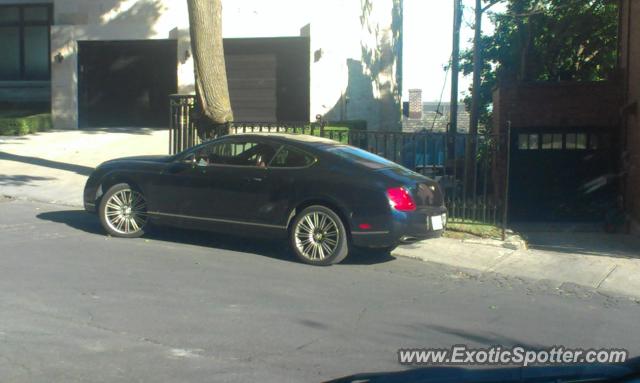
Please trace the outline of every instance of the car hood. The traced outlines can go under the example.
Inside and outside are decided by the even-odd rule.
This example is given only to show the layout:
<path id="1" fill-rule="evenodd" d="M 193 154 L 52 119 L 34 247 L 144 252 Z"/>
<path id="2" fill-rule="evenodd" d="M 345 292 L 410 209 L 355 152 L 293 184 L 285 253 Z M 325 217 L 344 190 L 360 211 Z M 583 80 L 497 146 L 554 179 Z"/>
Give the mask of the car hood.
<path id="1" fill-rule="evenodd" d="M 628 377 L 637 377 L 640 358 L 636 357 L 620 364 L 615 364 L 567 365 L 478 369 L 450 367 L 425 367 L 401 371 L 387 372 L 362 373 L 332 380 L 326 383 L 350 383 L 366 381 L 372 383 L 398 383 L 403 382 L 426 383 L 446 383 L 453 382 L 476 383 L 499 382 L 527 383 L 548 382 L 599 382 L 622 381 Z"/>
<path id="2" fill-rule="evenodd" d="M 102 166 L 112 164 L 135 163 L 149 162 L 154 163 L 164 163 L 169 161 L 173 157 L 168 155 L 144 155 L 140 156 L 134 156 L 118 158 L 106 161 L 99 166 Z"/>
<path id="3" fill-rule="evenodd" d="M 141 162 L 139 161 L 146 162 L 166 162 L 172 157 L 168 155 L 142 155 L 140 156 L 134 156 L 118 158 L 107 161 L 104 163 L 113 162 L 130 161 Z"/>

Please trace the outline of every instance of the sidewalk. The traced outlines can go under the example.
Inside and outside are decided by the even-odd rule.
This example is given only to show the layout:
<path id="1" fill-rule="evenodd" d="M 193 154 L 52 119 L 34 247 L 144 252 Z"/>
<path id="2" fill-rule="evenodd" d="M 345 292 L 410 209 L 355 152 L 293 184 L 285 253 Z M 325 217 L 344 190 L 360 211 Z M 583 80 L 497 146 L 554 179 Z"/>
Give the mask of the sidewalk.
<path id="1" fill-rule="evenodd" d="M 537 245 L 537 241 L 528 245 L 532 248 L 515 250 L 489 245 L 464 242 L 463 245 L 460 240 L 445 238 L 434 239 L 411 245 L 400 246 L 391 254 L 401 256 L 489 273 L 496 273 L 538 280 L 547 280 L 559 287 L 566 283 L 587 286 L 601 292 L 619 294 L 640 299 L 640 239 L 626 235 L 591 232 L 593 233 L 564 233 L 563 237 L 556 233 L 550 233 L 551 240 L 541 233 L 540 237 L 549 243 L 555 236 L 559 243 L 565 243 L 564 247 L 547 250 L 549 245 Z M 582 249 L 575 250 L 565 244 L 569 242 L 581 243 Z M 587 251 L 591 244 L 597 244 L 596 251 Z"/>
<path id="2" fill-rule="evenodd" d="M 118 128 L 108 129 L 54 131 L 16 137 L 0 136 L 0 195 L 82 207 L 82 192 L 87 177 L 96 166 L 109 159 L 128 156 L 151 154 L 168 154 L 168 130 L 134 129 Z"/>

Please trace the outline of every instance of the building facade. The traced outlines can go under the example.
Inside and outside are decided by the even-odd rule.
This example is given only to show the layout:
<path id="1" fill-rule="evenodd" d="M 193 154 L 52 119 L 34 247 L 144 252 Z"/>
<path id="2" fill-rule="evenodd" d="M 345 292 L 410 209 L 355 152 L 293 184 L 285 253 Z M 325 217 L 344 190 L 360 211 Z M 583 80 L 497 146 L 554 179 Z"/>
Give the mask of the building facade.
<path id="1" fill-rule="evenodd" d="M 436 102 L 432 101 L 422 103 L 421 119 L 413 119 L 408 116 L 402 120 L 402 130 L 409 133 L 421 131 L 438 132 L 447 132 L 450 118 L 450 102 Z M 465 134 L 469 132 L 469 122 L 470 116 L 464 105 L 462 99 L 459 103 L 457 115 L 457 132 Z"/>
<path id="2" fill-rule="evenodd" d="M 505 189 L 505 179 L 509 181 L 509 219 L 515 221 L 579 221 L 602 220 L 615 208 L 619 179 L 616 175 L 619 155 L 617 135 L 620 123 L 619 108 L 621 102 L 620 85 L 616 80 L 595 82 L 526 83 L 504 84 L 493 91 L 493 132 L 501 138 L 502 145 L 498 145 L 497 160 L 493 162 L 494 189 L 501 196 Z M 510 165 L 508 178 L 507 175 L 507 147 L 510 147 Z M 509 126 L 511 133 L 510 145 L 505 144 Z"/>
<path id="3" fill-rule="evenodd" d="M 622 70 L 623 82 L 623 103 L 621 109 L 622 122 L 623 168 L 625 177 L 623 185 L 625 200 L 625 208 L 631 219 L 632 230 L 640 234 L 640 117 L 639 113 L 640 93 L 640 3 L 636 0 L 621 0 L 620 25 L 620 48 L 619 65 Z"/>
<path id="4" fill-rule="evenodd" d="M 493 126 L 495 133 L 504 136 L 509 125 L 511 129 L 510 176 L 506 178 L 507 146 L 502 144 L 494 165 L 494 188 L 499 194 L 505 190 L 505 179 L 509 181 L 510 214 L 512 219 L 599 219 L 604 218 L 614 224 L 625 222 L 625 228 L 640 234 L 640 118 L 638 114 L 640 98 L 640 2 L 636 0 L 619 0 L 618 59 L 618 72 L 610 81 L 524 84 L 504 84 L 493 91 Z M 623 212 L 624 219 L 616 216 L 619 212 Z"/>
<path id="5" fill-rule="evenodd" d="M 0 103 L 49 102 L 55 129 L 70 129 L 106 126 L 167 126 L 161 113 L 168 115 L 168 94 L 194 92 L 193 68 L 186 2 L 173 0 L 0 0 L 0 28 L 4 29 L 0 42 L 10 51 L 0 62 Z M 400 129 L 401 104 L 402 0 L 331 0 L 285 1 L 281 10 L 269 2 L 258 0 L 223 0 L 223 32 L 232 106 L 237 120 L 314 120 L 317 114 L 329 120 L 366 120 L 369 129 Z"/>

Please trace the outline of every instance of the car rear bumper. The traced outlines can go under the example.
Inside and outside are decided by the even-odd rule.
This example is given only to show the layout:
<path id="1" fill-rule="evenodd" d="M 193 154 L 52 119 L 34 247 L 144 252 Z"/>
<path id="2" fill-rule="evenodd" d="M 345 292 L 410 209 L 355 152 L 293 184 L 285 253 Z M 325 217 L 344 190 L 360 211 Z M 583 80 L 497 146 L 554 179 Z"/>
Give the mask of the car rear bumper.
<path id="1" fill-rule="evenodd" d="M 443 225 L 446 225 L 446 219 L 447 209 L 443 206 L 439 207 L 425 207 L 412 212 L 405 212 L 393 211 L 390 224 L 390 230 L 373 231 L 352 231 L 352 242 L 355 246 L 364 247 L 386 247 L 395 246 L 404 243 L 410 243 L 427 239 L 440 237 L 445 229 L 434 230 L 431 226 L 431 217 L 445 215 Z"/>

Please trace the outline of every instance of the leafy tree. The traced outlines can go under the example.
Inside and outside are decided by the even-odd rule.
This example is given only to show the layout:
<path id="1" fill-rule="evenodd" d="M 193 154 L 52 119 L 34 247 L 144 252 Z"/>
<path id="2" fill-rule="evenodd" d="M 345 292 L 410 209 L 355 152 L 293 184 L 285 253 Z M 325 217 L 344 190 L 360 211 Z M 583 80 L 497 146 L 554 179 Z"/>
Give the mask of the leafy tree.
<path id="1" fill-rule="evenodd" d="M 506 11 L 502 13 L 491 13 L 490 18 L 496 30 L 492 36 L 481 36 L 484 59 L 481 66 L 480 103 L 480 120 L 487 127 L 490 123 L 492 90 L 499 82 L 556 81 L 587 81 L 602 80 L 610 77 L 616 66 L 617 46 L 617 23 L 618 11 L 616 2 L 609 0 L 506 0 Z M 461 67 L 464 74 L 470 74 L 473 70 L 473 49 L 463 51 L 461 58 Z M 464 102 L 470 107 L 471 97 L 467 97 Z"/>

